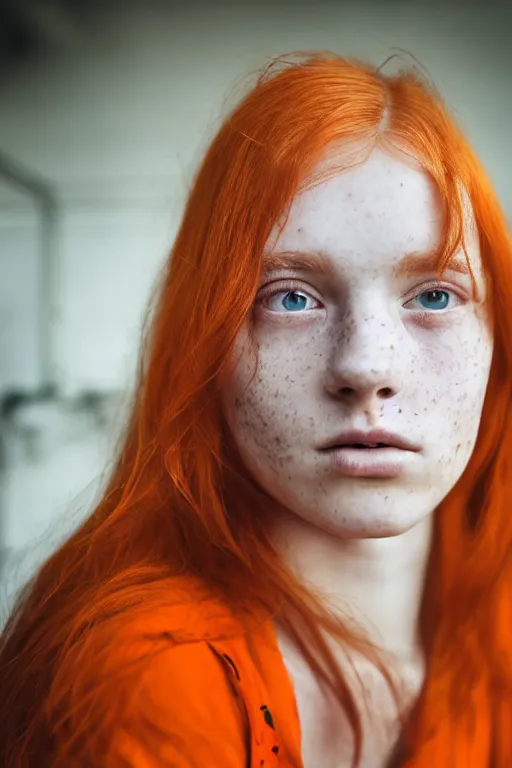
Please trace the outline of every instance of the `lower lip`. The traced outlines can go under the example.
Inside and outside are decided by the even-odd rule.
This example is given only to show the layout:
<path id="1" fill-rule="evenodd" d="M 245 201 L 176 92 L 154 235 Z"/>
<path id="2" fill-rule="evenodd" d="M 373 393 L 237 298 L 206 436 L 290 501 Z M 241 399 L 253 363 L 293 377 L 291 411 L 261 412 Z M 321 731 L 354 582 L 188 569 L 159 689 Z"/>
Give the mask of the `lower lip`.
<path id="1" fill-rule="evenodd" d="M 398 476 L 402 473 L 413 456 L 413 452 L 394 447 L 390 447 L 361 449 L 348 447 L 330 449 L 327 453 L 333 468 L 336 473 L 346 477 L 387 478 L 393 478 Z"/>

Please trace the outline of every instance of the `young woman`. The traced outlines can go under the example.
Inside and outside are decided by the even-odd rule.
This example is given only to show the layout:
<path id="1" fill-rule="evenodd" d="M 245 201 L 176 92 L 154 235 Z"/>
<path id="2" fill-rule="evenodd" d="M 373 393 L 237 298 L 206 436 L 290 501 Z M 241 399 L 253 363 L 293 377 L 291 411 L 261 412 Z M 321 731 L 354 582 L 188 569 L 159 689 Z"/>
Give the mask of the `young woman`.
<path id="1" fill-rule="evenodd" d="M 414 72 L 388 77 L 373 67 L 327 54 L 313 54 L 272 67 L 228 118 L 209 148 L 191 192 L 163 283 L 131 420 L 119 460 L 101 503 L 88 520 L 45 565 L 23 596 L 2 637 L 0 657 L 0 757 L 5 768 L 205 768 L 345 768 L 356 765 L 366 768 L 505 768 L 512 765 L 511 459 L 512 453 L 512 250 L 504 216 L 485 173 L 437 95 Z"/>

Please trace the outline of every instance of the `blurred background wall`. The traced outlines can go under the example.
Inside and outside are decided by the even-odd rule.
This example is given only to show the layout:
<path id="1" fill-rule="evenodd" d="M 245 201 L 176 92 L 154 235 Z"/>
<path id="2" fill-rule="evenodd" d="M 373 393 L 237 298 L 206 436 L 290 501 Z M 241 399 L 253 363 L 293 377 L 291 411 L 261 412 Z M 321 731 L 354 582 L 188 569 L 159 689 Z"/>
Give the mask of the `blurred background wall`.
<path id="1" fill-rule="evenodd" d="M 512 208 L 511 143 L 512 122 L 511 57 L 512 12 L 501 2 L 450 3 L 389 0 L 358 1 L 326 0 L 173 2 L 98 2 L 79 0 L 0 0 L 0 561 L 3 605 L 66 531 L 90 510 L 104 469 L 111 456 L 132 383 L 145 309 L 176 231 L 191 178 L 209 140 L 230 103 L 252 81 L 246 77 L 272 55 L 298 49 L 329 49 L 380 63 L 397 48 L 407 50 L 420 60 L 455 112 L 487 168 L 508 213 Z"/>

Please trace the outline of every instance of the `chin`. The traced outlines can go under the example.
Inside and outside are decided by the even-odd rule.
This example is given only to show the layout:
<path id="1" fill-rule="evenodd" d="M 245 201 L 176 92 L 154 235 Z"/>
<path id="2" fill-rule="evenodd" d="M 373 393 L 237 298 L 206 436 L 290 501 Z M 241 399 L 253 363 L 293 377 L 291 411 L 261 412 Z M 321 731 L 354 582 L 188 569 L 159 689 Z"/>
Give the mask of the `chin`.
<path id="1" fill-rule="evenodd" d="M 353 526 L 338 532 L 338 536 L 343 538 L 360 539 L 381 539 L 398 537 L 407 533 L 418 524 L 416 523 L 407 525 L 403 523 L 396 521 L 377 522 L 373 523 L 371 522 L 355 521 Z"/>
<path id="2" fill-rule="evenodd" d="M 349 508 L 345 504 L 340 508 L 322 511 L 316 510 L 314 514 L 300 515 L 309 523 L 329 534 L 343 539 L 381 539 L 401 536 L 418 527 L 429 523 L 433 518 L 430 510 L 423 512 L 417 509 L 413 515 L 409 507 L 403 510 L 395 509 L 385 509 L 377 510 L 373 504 L 371 509 L 355 504 Z"/>

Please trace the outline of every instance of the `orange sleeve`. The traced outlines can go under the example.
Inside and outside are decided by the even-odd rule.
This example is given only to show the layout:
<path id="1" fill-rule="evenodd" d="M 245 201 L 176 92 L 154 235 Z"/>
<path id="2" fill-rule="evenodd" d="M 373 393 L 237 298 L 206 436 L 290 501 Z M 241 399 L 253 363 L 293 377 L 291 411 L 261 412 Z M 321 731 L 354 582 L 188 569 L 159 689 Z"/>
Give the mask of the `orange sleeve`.
<path id="1" fill-rule="evenodd" d="M 243 704 L 237 697 L 221 664 L 205 642 L 173 646 L 152 659 L 138 681 L 136 695 L 131 695 L 126 720 L 119 729 L 113 741 L 111 757 L 105 764 L 105 768 L 206 768 L 210 766 L 217 768 L 245 768 L 248 759 L 247 732 Z"/>

